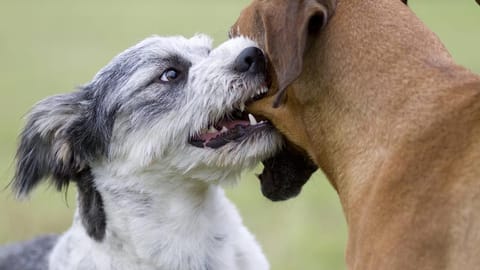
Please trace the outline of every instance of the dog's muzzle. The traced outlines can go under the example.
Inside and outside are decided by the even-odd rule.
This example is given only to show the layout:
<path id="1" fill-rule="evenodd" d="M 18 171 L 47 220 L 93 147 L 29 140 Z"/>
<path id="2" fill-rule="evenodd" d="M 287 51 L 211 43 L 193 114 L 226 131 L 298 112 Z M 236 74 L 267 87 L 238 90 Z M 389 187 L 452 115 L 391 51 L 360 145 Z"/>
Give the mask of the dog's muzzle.
<path id="1" fill-rule="evenodd" d="M 265 73 L 266 66 L 266 62 L 265 57 L 263 53 L 259 48 L 255 47 L 250 47 L 243 50 L 238 56 L 235 61 L 234 70 L 241 73 L 248 72 L 254 73 L 258 73 L 262 72 Z"/>
<path id="2" fill-rule="evenodd" d="M 262 85 L 258 85 L 258 90 L 250 98 L 247 102 L 240 104 L 237 108 L 230 112 L 226 113 L 224 117 L 218 122 L 210 124 L 208 128 L 200 132 L 200 134 L 194 136 L 189 139 L 189 143 L 194 146 L 202 148 L 206 147 L 216 149 L 221 147 L 229 143 L 234 142 L 238 143 L 247 139 L 253 134 L 265 130 L 271 129 L 274 127 L 266 120 L 261 119 L 257 120 L 252 114 L 245 112 L 245 104 L 263 98 L 268 90 L 267 83 L 263 81 Z M 252 75 L 261 74 L 266 79 L 266 58 L 262 51 L 256 47 L 248 47 L 241 52 L 234 61 L 233 70 L 244 75 Z"/>

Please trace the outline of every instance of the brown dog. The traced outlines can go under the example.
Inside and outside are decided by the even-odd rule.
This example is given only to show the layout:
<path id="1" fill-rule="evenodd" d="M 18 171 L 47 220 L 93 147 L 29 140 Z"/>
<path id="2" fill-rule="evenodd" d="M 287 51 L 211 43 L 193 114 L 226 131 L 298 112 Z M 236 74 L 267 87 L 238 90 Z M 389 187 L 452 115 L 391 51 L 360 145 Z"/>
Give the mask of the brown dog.
<path id="1" fill-rule="evenodd" d="M 232 28 L 232 35 L 242 34 L 256 39 L 269 55 L 273 85 L 270 95 L 248 107 L 251 112 L 268 118 L 289 140 L 302 149 L 325 173 L 339 194 L 348 224 L 349 236 L 346 260 L 349 269 L 478 269 L 480 265 L 480 77 L 457 65 L 435 34 L 428 29 L 403 2 L 395 0 L 340 0 L 335 10 L 335 1 L 317 0 L 256 0 L 242 12 L 238 21 Z M 314 169 L 310 163 L 304 170 L 301 162 L 290 160 L 294 167 L 287 170 L 288 149 L 279 156 L 282 166 L 275 166 L 275 158 L 267 162 L 262 181 L 262 188 L 269 191 L 266 195 L 275 199 L 284 199 L 297 193 L 298 188 L 288 195 L 288 188 L 296 181 L 301 185 Z M 327 26 L 323 28 L 325 20 L 335 11 Z M 300 178 L 296 179 L 294 172 L 301 172 Z M 288 173 L 277 173 L 278 168 Z"/>

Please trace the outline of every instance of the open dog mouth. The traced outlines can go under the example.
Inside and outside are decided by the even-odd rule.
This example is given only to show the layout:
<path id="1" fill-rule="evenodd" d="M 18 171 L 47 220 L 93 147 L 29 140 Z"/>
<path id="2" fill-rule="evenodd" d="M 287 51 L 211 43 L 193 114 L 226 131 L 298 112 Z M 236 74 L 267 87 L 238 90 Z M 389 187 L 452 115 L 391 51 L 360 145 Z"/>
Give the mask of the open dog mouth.
<path id="1" fill-rule="evenodd" d="M 232 111 L 228 112 L 218 121 L 209 125 L 208 128 L 203 129 L 196 135 L 189 139 L 189 143 L 194 146 L 201 148 L 208 148 L 217 149 L 229 143 L 234 142 L 238 143 L 243 141 L 250 137 L 252 134 L 271 127 L 273 126 L 265 119 L 257 118 L 251 114 L 245 111 L 245 104 L 246 103 L 241 103 Z M 247 103 L 263 98 L 266 94 L 268 90 L 267 88 L 262 88 L 246 102 Z"/>

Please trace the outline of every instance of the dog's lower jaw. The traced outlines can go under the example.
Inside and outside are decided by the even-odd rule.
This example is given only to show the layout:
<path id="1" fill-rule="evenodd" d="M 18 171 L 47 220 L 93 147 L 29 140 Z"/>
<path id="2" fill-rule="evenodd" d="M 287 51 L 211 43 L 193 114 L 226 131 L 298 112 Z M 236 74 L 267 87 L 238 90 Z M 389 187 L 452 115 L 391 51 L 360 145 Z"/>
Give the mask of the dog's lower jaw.
<path id="1" fill-rule="evenodd" d="M 100 243 L 88 236 L 77 213 L 72 227 L 61 238 L 52 252 L 50 259 L 50 270 L 79 269 L 125 270 L 129 269 L 156 270 L 161 269 L 176 270 L 186 269 L 201 270 L 230 269 L 234 270 L 269 269 L 267 261 L 252 235 L 243 225 L 235 206 L 231 204 L 220 187 L 192 180 L 177 179 L 155 183 L 162 186 L 162 190 L 147 191 L 126 185 L 117 189 L 108 188 L 108 184 L 97 186 L 104 200 L 107 219 L 107 227 L 105 237 Z M 106 183 L 113 181 L 128 181 L 124 179 L 104 179 Z"/>

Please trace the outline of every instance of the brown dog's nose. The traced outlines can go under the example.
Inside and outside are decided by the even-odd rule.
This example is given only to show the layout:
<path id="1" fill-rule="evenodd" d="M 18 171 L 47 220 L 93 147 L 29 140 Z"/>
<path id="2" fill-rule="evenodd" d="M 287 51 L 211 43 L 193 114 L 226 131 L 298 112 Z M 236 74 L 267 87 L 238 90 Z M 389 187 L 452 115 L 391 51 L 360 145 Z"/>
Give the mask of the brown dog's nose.
<path id="1" fill-rule="evenodd" d="M 259 48 L 255 47 L 248 47 L 239 54 L 235 60 L 234 65 L 234 70 L 241 73 L 250 72 L 252 73 L 265 72 L 266 62 L 265 57 L 263 53 Z"/>

